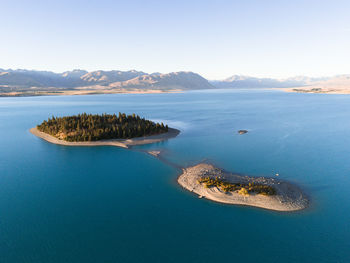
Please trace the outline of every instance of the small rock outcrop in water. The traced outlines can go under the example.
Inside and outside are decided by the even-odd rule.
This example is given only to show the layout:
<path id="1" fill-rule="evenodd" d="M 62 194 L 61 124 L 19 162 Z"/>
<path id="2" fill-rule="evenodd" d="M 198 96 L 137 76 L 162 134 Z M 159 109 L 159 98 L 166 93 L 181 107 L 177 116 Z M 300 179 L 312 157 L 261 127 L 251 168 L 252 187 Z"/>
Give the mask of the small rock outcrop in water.
<path id="1" fill-rule="evenodd" d="M 303 209 L 307 207 L 309 203 L 308 199 L 301 189 L 295 185 L 290 183 L 272 178 L 243 176 L 226 172 L 209 164 L 202 163 L 195 166 L 184 169 L 182 174 L 178 177 L 178 183 L 186 189 L 202 197 L 221 203 L 241 205 L 251 206 L 263 208 L 271 210 L 282 211 L 295 211 Z"/>
<path id="2" fill-rule="evenodd" d="M 244 134 L 248 132 L 247 130 L 239 130 L 238 132 L 240 135 Z"/>
<path id="3" fill-rule="evenodd" d="M 161 153 L 161 151 L 157 151 L 153 150 L 155 151 L 148 151 L 149 154 L 153 156 L 158 157 Z"/>

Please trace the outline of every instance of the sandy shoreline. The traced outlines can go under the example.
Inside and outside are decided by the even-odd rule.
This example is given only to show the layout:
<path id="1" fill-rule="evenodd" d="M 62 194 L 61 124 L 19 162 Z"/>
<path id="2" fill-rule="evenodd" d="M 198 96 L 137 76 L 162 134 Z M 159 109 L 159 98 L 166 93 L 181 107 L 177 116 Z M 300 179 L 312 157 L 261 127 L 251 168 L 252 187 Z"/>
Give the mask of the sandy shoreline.
<path id="1" fill-rule="evenodd" d="M 88 142 L 68 142 L 57 138 L 46 133 L 40 131 L 35 127 L 29 130 L 32 134 L 51 143 L 60 145 L 71 146 L 113 146 L 125 148 L 129 148 L 132 146 L 148 144 L 164 141 L 173 138 L 177 136 L 181 132 L 178 130 L 173 128 L 169 128 L 169 131 L 166 133 L 155 135 L 143 137 L 139 137 L 131 139 L 120 139 L 104 140 Z"/>
<path id="2" fill-rule="evenodd" d="M 277 211 L 295 211 L 303 209 L 307 207 L 309 203 L 309 200 L 299 187 L 290 183 L 274 179 L 275 178 L 266 178 L 260 177 L 258 178 L 238 175 L 227 173 L 209 164 L 203 163 L 195 166 L 183 169 L 183 174 L 179 175 L 178 182 L 179 184 L 186 189 L 196 194 L 201 198 L 203 197 L 213 201 L 228 204 L 252 206 Z M 248 197 L 234 192 L 225 193 L 216 187 L 207 188 L 202 184 L 198 184 L 198 179 L 205 176 L 213 177 L 218 176 L 224 177 L 226 181 L 233 182 L 247 183 L 251 182 L 269 185 L 276 189 L 277 194 L 272 196 L 267 196 L 259 194 L 250 194 Z"/>

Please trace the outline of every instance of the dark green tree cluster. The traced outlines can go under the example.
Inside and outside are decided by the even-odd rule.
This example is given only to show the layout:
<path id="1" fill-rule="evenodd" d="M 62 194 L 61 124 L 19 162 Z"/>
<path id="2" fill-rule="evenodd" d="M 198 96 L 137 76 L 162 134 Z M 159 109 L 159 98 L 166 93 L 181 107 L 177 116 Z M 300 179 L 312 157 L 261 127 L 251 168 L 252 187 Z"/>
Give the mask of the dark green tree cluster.
<path id="1" fill-rule="evenodd" d="M 198 180 L 198 183 L 203 184 L 204 184 L 204 186 L 208 188 L 212 187 L 216 187 L 220 189 L 225 192 L 229 192 L 241 190 L 243 188 L 245 189 L 247 193 L 253 193 L 265 195 L 274 195 L 276 194 L 276 190 L 271 186 L 267 185 L 250 183 L 249 184 L 237 183 L 231 183 L 217 177 L 213 178 L 212 178 L 208 176 L 207 177 L 203 177 Z"/>
<path id="2" fill-rule="evenodd" d="M 168 126 L 161 123 L 155 123 L 149 120 L 147 120 L 135 114 L 129 115 L 122 113 L 110 115 L 110 114 L 95 115 L 83 113 L 78 115 L 62 117 L 52 117 L 37 126 L 37 129 L 41 131 L 49 134 L 57 138 L 72 142 L 90 141 L 94 141 L 106 139 L 126 139 L 145 136 L 154 135 L 167 132 L 168 130 Z"/>

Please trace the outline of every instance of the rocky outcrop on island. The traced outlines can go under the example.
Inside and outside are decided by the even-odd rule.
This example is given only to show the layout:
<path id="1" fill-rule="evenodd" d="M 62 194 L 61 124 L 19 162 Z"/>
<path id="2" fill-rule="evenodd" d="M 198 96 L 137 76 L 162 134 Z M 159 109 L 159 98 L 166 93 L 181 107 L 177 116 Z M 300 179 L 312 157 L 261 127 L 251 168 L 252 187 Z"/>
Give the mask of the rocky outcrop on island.
<path id="1" fill-rule="evenodd" d="M 253 206 L 271 210 L 282 211 L 295 211 L 303 209 L 308 206 L 309 200 L 300 188 L 293 184 L 272 178 L 258 177 L 251 177 L 234 174 L 226 172 L 209 164 L 203 163 L 183 169 L 183 173 L 178 177 L 178 182 L 181 186 L 203 198 L 222 203 L 240 205 Z"/>

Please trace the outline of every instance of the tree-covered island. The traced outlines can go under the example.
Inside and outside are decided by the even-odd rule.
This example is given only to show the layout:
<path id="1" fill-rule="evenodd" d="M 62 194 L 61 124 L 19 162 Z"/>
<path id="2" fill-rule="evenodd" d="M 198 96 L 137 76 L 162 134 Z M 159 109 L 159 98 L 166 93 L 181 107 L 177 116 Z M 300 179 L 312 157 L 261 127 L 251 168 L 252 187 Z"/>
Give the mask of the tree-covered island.
<path id="1" fill-rule="evenodd" d="M 84 113 L 76 115 L 63 117 L 53 117 L 43 121 L 40 125 L 36 125 L 38 130 L 53 136 L 56 138 L 70 142 L 83 142 L 103 140 L 114 139 L 127 139 L 146 136 L 155 135 L 168 132 L 168 126 L 161 123 L 156 123 L 145 119 L 135 114 L 127 115 L 124 113 L 119 113 L 119 115 L 103 114 L 101 115 Z"/>

